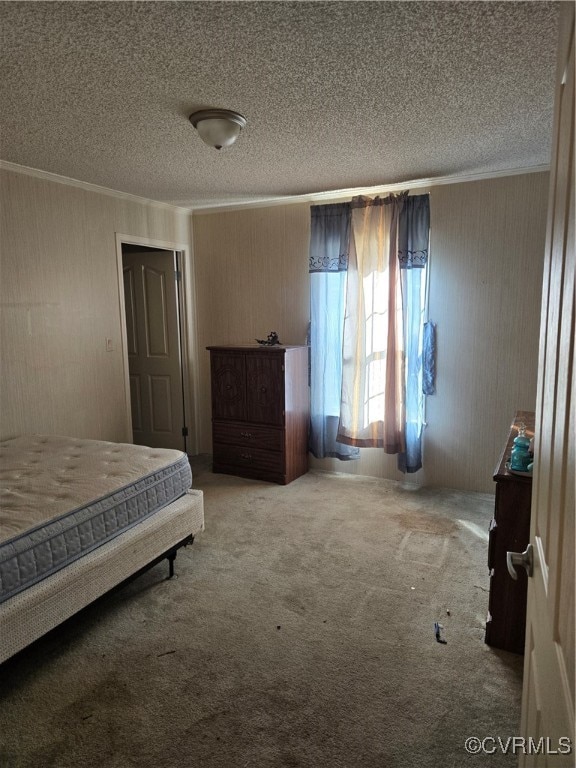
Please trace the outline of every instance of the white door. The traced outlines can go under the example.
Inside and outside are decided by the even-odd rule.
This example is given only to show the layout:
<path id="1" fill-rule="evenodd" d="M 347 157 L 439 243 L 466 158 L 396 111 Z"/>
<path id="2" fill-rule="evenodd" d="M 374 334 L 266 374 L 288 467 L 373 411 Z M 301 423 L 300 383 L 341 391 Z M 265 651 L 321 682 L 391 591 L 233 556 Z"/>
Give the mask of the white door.
<path id="1" fill-rule="evenodd" d="M 527 740 L 518 757 L 520 766 L 564 766 L 572 768 L 576 765 L 576 745 L 574 741 L 575 663 L 575 444 L 576 426 L 574 382 L 575 264 L 574 189 L 574 4 L 563 2 L 554 134 L 541 322 L 536 425 L 536 467 L 534 476 L 530 541 L 533 547 L 534 561 L 533 577 L 529 579 L 521 735 Z"/>
<path id="2" fill-rule="evenodd" d="M 174 251 L 143 251 L 135 253 L 123 253 L 123 271 L 133 439 L 136 444 L 185 450 L 182 377 L 175 260 Z"/>

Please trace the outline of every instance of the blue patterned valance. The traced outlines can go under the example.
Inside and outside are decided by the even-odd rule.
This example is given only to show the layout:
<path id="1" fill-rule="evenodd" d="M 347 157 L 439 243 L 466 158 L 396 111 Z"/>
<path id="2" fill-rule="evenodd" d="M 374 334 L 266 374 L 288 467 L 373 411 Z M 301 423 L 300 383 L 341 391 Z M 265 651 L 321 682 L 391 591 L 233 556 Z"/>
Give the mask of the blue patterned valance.
<path id="1" fill-rule="evenodd" d="M 311 207 L 311 231 L 309 257 L 309 272 L 346 272 L 348 267 L 351 213 L 350 203 L 320 205 Z"/>
<path id="2" fill-rule="evenodd" d="M 429 194 L 409 196 L 407 191 L 384 198 L 377 197 L 372 199 L 364 197 L 354 198 L 351 202 L 311 206 L 311 231 L 309 257 L 309 272 L 347 272 L 348 264 L 352 208 L 370 206 L 386 205 L 403 198 L 403 205 L 399 216 L 398 235 L 398 258 L 402 269 L 424 268 L 428 262 L 430 217 Z"/>
<path id="3" fill-rule="evenodd" d="M 309 261 L 309 272 L 326 272 L 347 271 L 348 265 L 348 253 L 340 253 L 332 257 L 325 255 L 321 257 L 313 257 L 311 254 Z"/>

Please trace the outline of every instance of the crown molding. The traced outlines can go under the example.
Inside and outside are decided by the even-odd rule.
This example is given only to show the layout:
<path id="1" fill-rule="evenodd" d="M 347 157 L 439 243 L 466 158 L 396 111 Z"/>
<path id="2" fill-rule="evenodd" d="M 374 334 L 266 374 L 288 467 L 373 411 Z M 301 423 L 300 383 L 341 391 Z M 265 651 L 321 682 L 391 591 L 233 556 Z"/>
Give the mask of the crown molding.
<path id="1" fill-rule="evenodd" d="M 0 169 L 31 176 L 132 202 L 154 206 L 185 214 L 204 214 L 301 203 L 318 204 L 348 200 L 359 195 L 375 196 L 405 190 L 421 190 L 443 185 L 487 180 L 517 175 L 546 172 L 550 170 L 550 165 L 543 165 L 509 169 L 493 172 L 444 176 L 440 177 L 420 179 L 385 185 L 352 188 L 299 195 L 254 198 L 244 201 L 198 204 L 183 204 L 158 201 L 119 191 L 75 179 L 6 161 L 0 159 Z"/>
<path id="2" fill-rule="evenodd" d="M 53 173 L 21 165 L 0 159 L 0 169 L 50 181 L 113 197 L 124 200 L 171 210 L 172 211 L 186 214 L 190 214 L 193 209 L 189 206 L 182 206 L 154 200 L 123 192 Z"/>
<path id="3" fill-rule="evenodd" d="M 517 175 L 547 172 L 551 169 L 549 165 L 540 165 L 521 168 L 507 169 L 500 171 L 471 174 L 455 175 L 432 178 L 420 179 L 385 185 L 353 188 L 291 196 L 254 199 L 250 201 L 230 203 L 200 205 L 196 204 L 191 206 L 192 213 L 205 214 L 221 212 L 226 210 L 231 211 L 249 208 L 255 208 L 302 203 L 317 204 L 349 200 L 356 196 L 363 195 L 374 196 L 406 190 L 426 190 L 436 186 L 487 180 Z"/>

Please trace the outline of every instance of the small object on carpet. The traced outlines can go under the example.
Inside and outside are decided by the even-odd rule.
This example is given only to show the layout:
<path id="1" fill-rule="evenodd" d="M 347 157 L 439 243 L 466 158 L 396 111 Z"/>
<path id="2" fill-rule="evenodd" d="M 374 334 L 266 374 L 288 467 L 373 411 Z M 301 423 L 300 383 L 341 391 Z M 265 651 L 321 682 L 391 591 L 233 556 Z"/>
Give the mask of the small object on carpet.
<path id="1" fill-rule="evenodd" d="M 436 622 L 435 621 L 434 626 L 436 640 L 437 642 L 443 644 L 447 644 L 447 640 L 442 637 L 444 627 L 440 623 Z"/>

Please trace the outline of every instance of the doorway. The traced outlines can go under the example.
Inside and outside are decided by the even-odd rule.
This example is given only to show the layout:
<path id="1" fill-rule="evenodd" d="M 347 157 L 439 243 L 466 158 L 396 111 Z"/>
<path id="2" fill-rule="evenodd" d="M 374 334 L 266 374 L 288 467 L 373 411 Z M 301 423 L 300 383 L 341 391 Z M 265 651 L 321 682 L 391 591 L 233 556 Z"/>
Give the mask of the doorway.
<path id="1" fill-rule="evenodd" d="M 185 391 L 183 335 L 182 322 L 181 253 L 175 250 L 132 243 L 121 242 L 121 263 L 124 321 L 128 373 L 131 426 L 131 437 L 134 443 L 159 448 L 171 448 L 188 452 L 188 434 Z"/>

